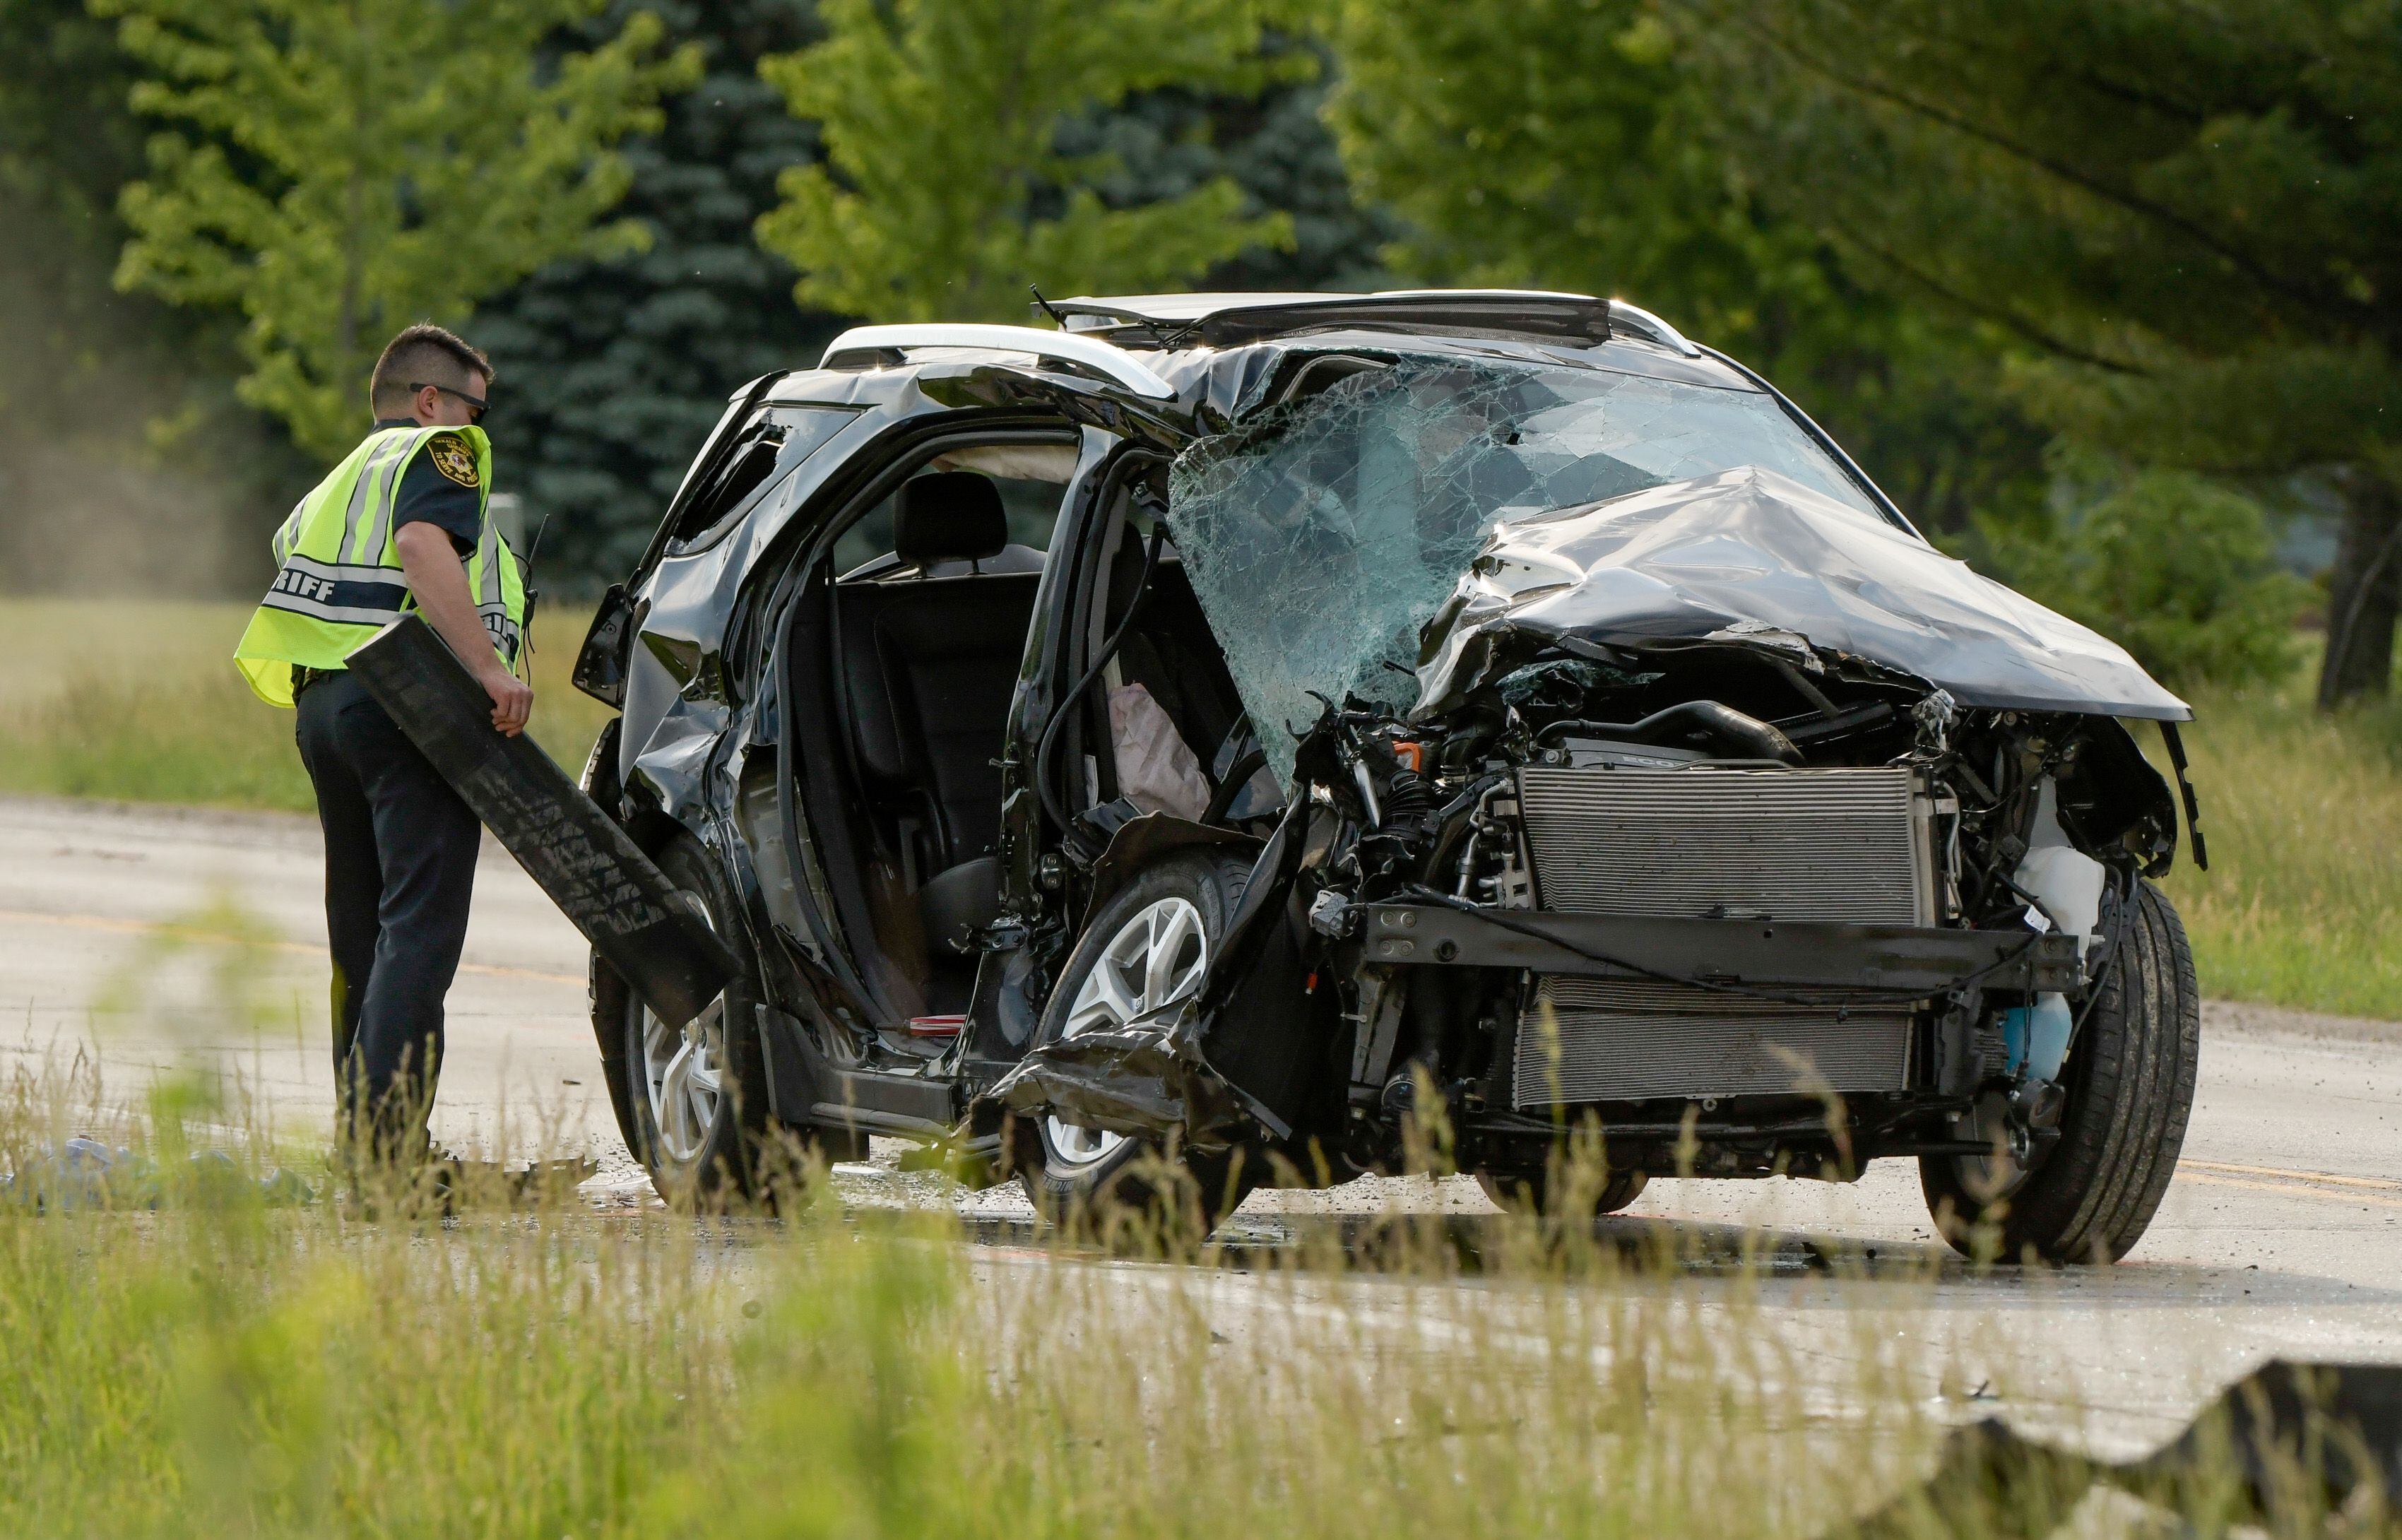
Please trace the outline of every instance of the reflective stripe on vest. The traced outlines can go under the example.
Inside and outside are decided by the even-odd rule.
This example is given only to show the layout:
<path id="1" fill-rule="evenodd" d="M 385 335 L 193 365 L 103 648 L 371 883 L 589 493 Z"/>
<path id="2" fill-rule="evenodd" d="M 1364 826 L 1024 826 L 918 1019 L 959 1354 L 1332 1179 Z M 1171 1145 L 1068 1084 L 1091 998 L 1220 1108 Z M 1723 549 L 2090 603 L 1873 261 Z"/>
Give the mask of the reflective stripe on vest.
<path id="1" fill-rule="evenodd" d="M 260 697 L 274 705 L 291 705 L 291 666 L 339 669 L 349 653 L 415 605 L 396 552 L 393 519 L 402 472 L 430 437 L 452 433 L 474 448 L 478 473 L 479 532 L 464 564 L 471 598 L 502 661 L 514 667 L 522 641 L 525 600 L 519 565 L 490 517 L 490 454 L 482 430 L 471 427 L 378 429 L 295 508 L 272 539 L 280 571 L 236 649 L 236 664 Z"/>

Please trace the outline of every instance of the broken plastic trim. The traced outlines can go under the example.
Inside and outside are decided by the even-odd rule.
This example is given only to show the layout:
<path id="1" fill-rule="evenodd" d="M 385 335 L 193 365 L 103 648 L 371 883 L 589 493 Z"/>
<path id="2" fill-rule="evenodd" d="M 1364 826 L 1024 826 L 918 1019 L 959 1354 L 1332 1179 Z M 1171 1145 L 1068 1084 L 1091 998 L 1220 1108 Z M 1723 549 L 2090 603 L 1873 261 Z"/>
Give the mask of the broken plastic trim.
<path id="1" fill-rule="evenodd" d="M 2179 787 L 2196 868 L 2206 872 L 2208 868 L 2206 846 L 2200 822 L 2201 816 L 2197 793 L 2190 777 L 2188 761 L 2178 723 L 2163 719 L 2160 723 L 2165 746 Z"/>
<path id="2" fill-rule="evenodd" d="M 489 695 L 423 619 L 411 613 L 385 627 L 346 659 L 366 688 L 592 945 L 664 1022 L 679 1029 L 705 1010 L 740 972 L 739 962 L 619 824 L 581 791 L 528 736 L 505 736 L 492 728 Z"/>

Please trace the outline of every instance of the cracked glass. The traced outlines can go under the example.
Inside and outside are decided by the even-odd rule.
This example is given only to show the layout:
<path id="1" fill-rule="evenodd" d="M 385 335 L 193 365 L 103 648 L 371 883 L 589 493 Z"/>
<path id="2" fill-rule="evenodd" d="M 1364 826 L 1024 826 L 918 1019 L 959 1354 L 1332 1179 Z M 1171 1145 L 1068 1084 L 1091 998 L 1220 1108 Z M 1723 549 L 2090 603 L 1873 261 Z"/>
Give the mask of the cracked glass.
<path id="1" fill-rule="evenodd" d="M 1316 694 L 1339 703 L 1348 693 L 1401 712 L 1416 700 L 1419 636 L 1498 523 L 1752 464 L 1774 471 L 1863 512 L 1876 512 L 1864 494 L 1769 396 L 1597 369 L 1519 364 L 1451 357 L 1410 357 L 1366 370 L 1186 450 L 1171 471 L 1168 526 L 1276 777 L 1290 787 L 1296 737 L 1321 711 Z"/>

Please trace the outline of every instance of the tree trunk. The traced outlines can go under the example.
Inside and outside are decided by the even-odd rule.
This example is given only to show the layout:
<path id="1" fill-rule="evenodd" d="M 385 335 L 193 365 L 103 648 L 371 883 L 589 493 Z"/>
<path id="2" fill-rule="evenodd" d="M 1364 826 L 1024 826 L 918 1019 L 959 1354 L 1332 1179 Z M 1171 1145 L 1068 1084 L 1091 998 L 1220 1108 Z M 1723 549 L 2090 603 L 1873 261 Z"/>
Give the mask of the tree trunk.
<path id="1" fill-rule="evenodd" d="M 2402 614 L 2402 502 L 2393 486 L 2381 477 L 2363 473 L 2352 483 L 2333 568 L 2328 617 L 2328 639 L 2318 694 L 2320 708 L 2330 708 L 2355 697 L 2381 698 L 2389 693 L 2397 616 Z"/>

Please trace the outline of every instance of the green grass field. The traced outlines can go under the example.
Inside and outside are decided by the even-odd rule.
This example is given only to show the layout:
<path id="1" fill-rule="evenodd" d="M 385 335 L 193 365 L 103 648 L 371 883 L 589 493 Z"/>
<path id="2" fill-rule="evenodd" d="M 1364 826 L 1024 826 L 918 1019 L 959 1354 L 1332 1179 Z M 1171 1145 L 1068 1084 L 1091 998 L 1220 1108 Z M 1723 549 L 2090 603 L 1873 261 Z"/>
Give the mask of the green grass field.
<path id="1" fill-rule="evenodd" d="M 0 601 L 0 790 L 190 804 L 311 811 L 314 798 L 292 741 L 293 715 L 257 701 L 229 661 L 251 610 L 247 605 L 48 599 Z M 533 678 L 537 701 L 529 732 L 563 767 L 579 773 L 608 710 L 573 689 L 567 679 L 589 613 L 545 607 L 536 616 Z"/>
<path id="2" fill-rule="evenodd" d="M 2380 708 L 2329 721 L 2307 707 L 2308 669 L 2300 666 L 2282 690 L 2202 696 L 2189 736 L 2214 866 L 2195 873 L 2186 851 L 2168 884 L 2192 931 L 2205 991 L 2216 997 L 2402 1020 L 2402 708 Z M 303 811 L 313 803 L 290 739 L 291 717 L 255 702 L 227 662 L 248 612 L 245 606 L 0 599 L 0 790 Z M 547 610 L 536 621 L 534 737 L 565 767 L 578 770 L 607 713 L 566 682 L 586 615 Z M 2158 737 L 2147 728 L 2139 736 L 2158 759 Z"/>

